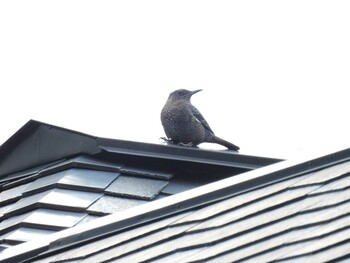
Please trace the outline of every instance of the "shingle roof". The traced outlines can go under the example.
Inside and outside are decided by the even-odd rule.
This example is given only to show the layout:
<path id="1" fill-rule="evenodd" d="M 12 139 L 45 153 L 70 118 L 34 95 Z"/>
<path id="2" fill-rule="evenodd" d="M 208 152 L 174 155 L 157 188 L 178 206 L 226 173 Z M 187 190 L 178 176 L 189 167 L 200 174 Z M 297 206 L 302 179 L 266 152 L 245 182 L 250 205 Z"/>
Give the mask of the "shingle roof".
<path id="1" fill-rule="evenodd" d="M 64 229 L 78 227 L 103 216 L 113 213 L 131 210 L 132 206 L 143 207 L 143 205 L 196 187 L 280 161 L 275 159 L 241 155 L 226 151 L 211 151 L 181 147 L 122 141 L 95 137 L 31 120 L 0 148 L 0 250 L 5 250 L 2 255 L 15 250 L 19 244 L 30 240 L 35 241 L 53 237 L 57 234 L 65 233 Z"/>
<path id="2" fill-rule="evenodd" d="M 297 163 L 284 162 L 226 179 L 154 202 L 152 210 L 148 204 L 140 207 L 143 211 L 133 210 L 126 211 L 118 217 L 113 215 L 100 220 L 97 225 L 90 224 L 90 228 L 81 231 L 87 234 L 91 232 L 90 237 L 70 246 L 59 245 L 57 240 L 64 243 L 66 238 L 74 236 L 77 232 L 67 233 L 65 237 L 51 240 L 50 248 L 45 251 L 51 251 L 27 262 L 201 262 L 264 262 L 271 261 L 284 262 L 300 260 L 313 262 L 340 261 L 350 258 L 350 149 L 330 155 Z M 134 219 L 143 214 L 147 218 L 138 222 Z M 104 236 L 96 237 L 92 233 L 102 233 L 104 228 Z"/>
<path id="3" fill-rule="evenodd" d="M 234 176 L 184 192 L 98 219 L 92 222 L 56 233 L 35 242 L 30 242 L 7 250 L 2 254 L 5 261 L 27 259 L 28 262 L 204 262 L 250 261 L 255 262 L 308 260 L 313 262 L 324 261 L 340 261 L 350 258 L 350 205 L 350 149 L 321 157 L 295 162 L 283 162 Z"/>

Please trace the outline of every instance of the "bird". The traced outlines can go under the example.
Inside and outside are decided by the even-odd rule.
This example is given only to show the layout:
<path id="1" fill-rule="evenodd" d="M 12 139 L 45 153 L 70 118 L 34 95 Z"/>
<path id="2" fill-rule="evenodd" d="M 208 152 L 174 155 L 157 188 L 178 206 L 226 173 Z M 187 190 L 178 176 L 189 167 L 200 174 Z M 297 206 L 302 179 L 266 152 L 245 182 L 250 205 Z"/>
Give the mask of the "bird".
<path id="1" fill-rule="evenodd" d="M 171 92 L 161 112 L 161 122 L 167 137 L 162 139 L 172 143 L 184 146 L 195 147 L 199 144 L 206 142 L 219 144 L 229 149 L 230 150 L 237 151 L 241 148 L 233 144 L 216 136 L 203 116 L 197 108 L 191 104 L 191 97 L 202 90 L 200 89 L 192 91 L 184 89 L 179 89 Z"/>

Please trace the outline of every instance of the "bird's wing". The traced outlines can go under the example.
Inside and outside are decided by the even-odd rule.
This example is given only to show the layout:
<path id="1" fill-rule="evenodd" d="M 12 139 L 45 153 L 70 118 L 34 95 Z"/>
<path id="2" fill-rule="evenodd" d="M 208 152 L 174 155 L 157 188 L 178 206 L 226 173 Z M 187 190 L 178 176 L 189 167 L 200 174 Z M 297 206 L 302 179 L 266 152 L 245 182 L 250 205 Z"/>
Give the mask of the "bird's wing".
<path id="1" fill-rule="evenodd" d="M 199 111 L 195 106 L 191 105 L 191 110 L 196 119 L 208 130 L 212 133 L 214 134 L 214 133 L 205 119 Z"/>

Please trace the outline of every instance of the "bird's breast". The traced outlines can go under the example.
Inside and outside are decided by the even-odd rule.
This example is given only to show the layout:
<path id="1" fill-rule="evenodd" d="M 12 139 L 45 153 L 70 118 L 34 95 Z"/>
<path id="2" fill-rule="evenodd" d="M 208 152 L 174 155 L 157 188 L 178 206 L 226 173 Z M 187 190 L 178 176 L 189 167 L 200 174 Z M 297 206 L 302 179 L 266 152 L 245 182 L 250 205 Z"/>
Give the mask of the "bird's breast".
<path id="1" fill-rule="evenodd" d="M 187 143 L 192 142 L 196 143 L 204 140 L 204 135 L 205 133 L 204 128 L 197 120 L 192 113 L 190 108 L 180 104 L 176 105 L 168 105 L 166 104 L 163 109 L 161 113 L 161 119 L 163 127 L 167 137 L 177 142 Z"/>
<path id="2" fill-rule="evenodd" d="M 178 107 L 170 105 L 165 105 L 163 109 L 161 114 L 161 118 L 162 122 L 169 122 L 173 125 L 182 125 L 189 121 L 190 118 L 188 110 L 184 107 Z"/>

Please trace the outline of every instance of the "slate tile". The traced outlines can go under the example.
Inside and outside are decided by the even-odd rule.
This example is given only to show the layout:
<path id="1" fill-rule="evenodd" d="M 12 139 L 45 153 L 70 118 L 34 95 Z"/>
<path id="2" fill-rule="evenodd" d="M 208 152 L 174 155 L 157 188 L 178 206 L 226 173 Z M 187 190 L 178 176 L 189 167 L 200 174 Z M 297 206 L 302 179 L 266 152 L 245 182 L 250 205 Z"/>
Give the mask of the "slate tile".
<path id="1" fill-rule="evenodd" d="M 87 192 L 71 190 L 61 189 L 55 189 L 51 191 L 40 200 L 40 203 L 45 203 L 45 204 L 62 206 L 71 207 L 77 208 L 79 210 L 83 210 L 90 206 L 92 203 L 102 196 L 102 194 L 96 193 Z"/>
<path id="2" fill-rule="evenodd" d="M 72 159 L 66 160 L 57 164 L 51 166 L 44 169 L 40 171 L 40 174 L 45 175 L 46 175 L 72 168 L 80 168 L 97 170 L 106 171 L 117 172 L 119 171 L 121 166 L 120 164 L 112 163 L 87 156 L 82 155 Z"/>
<path id="3" fill-rule="evenodd" d="M 14 187 L 26 184 L 34 181 L 38 178 L 38 174 L 33 174 L 35 175 L 30 175 L 14 181 L 4 184 L 2 187 L 3 190 L 10 189 L 14 188 Z"/>
<path id="4" fill-rule="evenodd" d="M 329 208 L 325 210 L 318 212 L 314 212 L 311 214 L 313 218 L 308 218 L 309 221 L 322 222 L 315 224 L 316 228 L 315 230 L 310 227 L 306 230 L 304 228 L 303 234 L 293 239 L 288 240 L 288 242 L 285 242 L 286 244 L 296 242 L 301 242 L 308 239 L 316 239 L 322 236 L 328 235 L 333 232 L 339 231 L 339 230 L 347 227 L 350 223 L 350 218 L 347 212 L 349 212 L 349 206 L 345 204 L 334 208 Z M 303 220 L 302 217 L 306 218 L 305 214 L 296 218 Z M 298 224 L 298 222 L 294 222 L 294 224 Z"/>
<path id="5" fill-rule="evenodd" d="M 48 209 L 37 209 L 31 213 L 22 221 L 25 223 L 34 224 L 46 229 L 53 227 L 54 228 L 66 228 L 75 226 L 78 222 L 82 220 L 86 215 L 85 213 L 81 213 L 73 212 L 63 211 Z"/>
<path id="6" fill-rule="evenodd" d="M 287 252 L 277 260 L 289 259 L 290 262 L 295 261 L 301 254 L 305 260 L 304 262 L 337 262 L 331 260 L 342 254 L 338 254 L 334 253 L 337 249 L 337 247 L 341 247 L 342 242 L 346 242 L 347 246 L 346 253 L 349 254 L 349 249 L 350 229 L 346 228 L 341 231 L 336 231 L 329 235 L 323 237 L 319 237 L 316 241 L 314 240 L 304 242 L 303 246 L 299 246 L 299 247 Z M 328 249 L 333 250 L 333 247 L 336 247 L 335 251 L 326 253 L 323 251 L 327 251 Z M 297 245 L 299 244 L 295 243 L 290 246 Z M 312 255 L 312 257 L 308 257 L 308 255 Z"/>
<path id="7" fill-rule="evenodd" d="M 63 210 L 78 211 L 84 211 L 88 207 L 95 201 L 104 194 L 71 190 L 61 189 L 54 189 L 23 198 L 13 205 L 13 206 L 10 210 L 6 212 L 6 216 L 9 216 L 31 210 L 35 208 L 42 207 L 50 208 L 59 207 Z"/>
<path id="8" fill-rule="evenodd" d="M 244 260 L 244 262 L 252 262 L 250 263 L 259 262 L 276 262 L 276 260 L 280 258 L 285 256 L 285 255 L 301 248 L 308 244 L 315 242 L 315 241 L 316 240 L 311 240 L 308 242 L 297 242 L 292 244 L 292 245 L 288 244 L 284 244 L 284 241 L 282 246 L 274 246 L 273 249 L 268 250 L 261 254 L 255 255 L 254 250 L 249 251 L 249 256 L 254 255 L 254 257 L 249 260 Z M 308 262 L 315 262 L 313 261 L 305 261 Z M 316 242 L 319 242 L 318 239 Z"/>
<path id="9" fill-rule="evenodd" d="M 88 212 L 94 214 L 102 215 L 114 213 L 120 211 L 139 205 L 146 203 L 146 201 L 128 198 L 117 197 L 111 196 L 103 196 L 91 206 L 87 209 Z"/>
<path id="10" fill-rule="evenodd" d="M 84 190 L 96 192 L 102 192 L 111 182 L 117 178 L 120 174 L 116 172 L 109 172 L 93 170 L 74 168 L 62 171 L 49 175 L 40 178 L 30 184 L 25 191 L 25 195 L 27 195 L 52 188 L 56 185 L 67 189 L 71 189 Z"/>
<path id="11" fill-rule="evenodd" d="M 301 180 L 292 186 L 301 186 L 311 184 L 316 184 L 316 183 L 320 184 L 324 184 L 331 180 L 336 180 L 338 176 L 339 177 L 345 174 L 350 172 L 350 162 L 346 162 L 344 163 L 338 164 L 309 174 Z"/>
<path id="12" fill-rule="evenodd" d="M 95 170 L 79 169 L 73 168 L 75 169 L 69 169 L 66 173 L 64 177 L 58 183 L 61 184 L 84 187 L 91 189 L 103 190 L 117 178 L 121 173 L 113 172 L 99 171 Z"/>
<path id="13" fill-rule="evenodd" d="M 207 218 L 205 222 L 194 227 L 191 231 L 206 231 L 212 228 L 219 228 L 236 221 L 240 222 L 238 227 L 236 229 L 241 231 L 245 228 L 249 228 L 255 225 L 263 224 L 263 222 L 271 222 L 275 220 L 292 215 L 303 210 L 320 201 L 316 198 L 306 198 L 296 202 L 291 202 L 291 200 L 298 200 L 298 197 L 305 196 L 317 186 L 308 186 L 310 187 L 297 189 L 283 193 L 242 206 L 238 207 L 230 213 L 223 213 L 211 218 Z M 213 212 L 209 210 L 216 210 L 215 206 L 220 206 L 220 202 L 211 206 L 208 206 L 203 212 L 207 211 L 208 216 Z M 228 199 L 233 205 L 235 202 L 235 196 Z M 283 207 L 274 207 L 278 205 Z M 258 217 L 257 220 L 254 216 Z M 249 218 L 242 220 L 247 217 Z"/>
<path id="14" fill-rule="evenodd" d="M 168 255 L 156 259 L 152 259 L 152 263 L 174 262 L 189 262 L 189 258 L 195 254 L 202 253 L 203 253 L 203 248 L 193 248 L 189 250 L 177 251 L 176 253 L 172 253 Z M 223 262 L 232 262 L 229 260 L 227 261 L 220 261 Z"/>
<path id="15" fill-rule="evenodd" d="M 0 209 L 0 223 L 3 219 L 3 217 L 5 213 L 11 209 L 12 209 L 12 208 L 14 204 L 8 204 L 10 205 L 1 206 Z"/>
<path id="16" fill-rule="evenodd" d="M 57 173 L 50 175 L 39 178 L 34 181 L 35 182 L 30 183 L 24 191 L 23 195 L 26 196 L 32 195 L 37 193 L 45 191 L 53 188 L 54 186 L 64 175 L 63 173 Z"/>
<path id="17" fill-rule="evenodd" d="M 312 192 L 312 194 L 321 193 L 323 193 L 329 191 L 336 191 L 341 190 L 350 186 L 350 175 L 348 175 L 344 177 L 321 186 L 319 188 Z"/>
<path id="18" fill-rule="evenodd" d="M 9 248 L 13 246 L 12 245 L 6 244 L 0 244 L 0 255 L 3 250 L 4 252 L 4 250 Z M 0 239 L 1 241 L 1 237 Z"/>
<path id="19" fill-rule="evenodd" d="M 262 207 L 258 204 L 262 202 L 267 203 L 267 204 L 271 202 L 272 204 L 281 201 L 281 197 L 291 197 L 290 194 L 283 195 L 283 191 L 291 185 L 300 180 L 299 178 L 291 178 L 291 179 L 275 183 L 255 190 L 251 192 L 247 192 L 219 202 L 210 206 L 199 209 L 195 212 L 188 218 L 184 218 L 184 222 L 187 222 L 187 220 L 194 221 L 206 220 L 209 218 L 222 213 L 226 213 L 226 211 L 238 208 L 243 206 Z M 317 188 L 317 186 L 309 188 L 311 193 L 312 190 Z M 301 194 L 302 193 L 308 194 L 310 192 L 301 190 Z M 234 216 L 241 214 L 239 213 L 234 213 Z M 296 191 L 294 196 L 298 195 Z M 277 198 L 274 196 L 279 195 Z M 293 193 L 291 191 L 287 193 Z M 165 188 L 162 192 L 166 190 Z M 246 211 L 249 213 L 249 210 Z"/>
<path id="20" fill-rule="evenodd" d="M 155 198 L 159 193 L 168 183 L 167 181 L 158 180 L 134 177 L 121 175 L 106 189 L 106 193 L 114 195 L 123 196 L 128 196 L 147 200 L 151 200 Z"/>
<path id="21" fill-rule="evenodd" d="M 145 225 L 130 229 L 127 231 L 121 232 L 115 235 L 114 235 L 78 246 L 69 250 L 62 251 L 61 254 L 56 255 L 56 258 L 63 262 L 77 260 L 80 258 L 88 258 L 88 256 L 92 254 L 96 254 L 96 247 L 100 251 L 106 251 L 106 250 L 129 241 L 130 240 L 138 240 L 144 236 L 146 236 L 153 232 L 166 228 L 170 225 L 175 222 L 180 218 L 184 216 L 188 215 L 188 213 L 183 213 L 179 215 L 174 215 L 170 217 Z"/>
<path id="22" fill-rule="evenodd" d="M 92 215 L 89 214 L 87 215 L 80 221 L 79 222 L 77 225 L 85 224 L 86 223 L 92 221 L 101 217 L 102 216 Z"/>
<path id="23" fill-rule="evenodd" d="M 46 192 L 35 194 L 31 196 L 22 198 L 14 204 L 13 205 L 10 209 L 6 211 L 5 215 L 8 216 L 12 216 L 29 211 L 35 208 L 41 199 L 45 196 L 50 193 L 50 191 L 46 191 Z"/>
<path id="24" fill-rule="evenodd" d="M 0 234 L 3 234 L 10 231 L 14 226 L 18 225 L 24 221 L 26 217 L 31 213 L 29 212 L 27 213 L 26 213 L 10 217 L 11 218 L 6 219 L 0 223 Z"/>
<path id="25" fill-rule="evenodd" d="M 13 243 L 19 243 L 37 239 L 39 239 L 48 235 L 55 233 L 56 231 L 40 229 L 31 228 L 25 227 L 21 227 L 9 233 L 5 236 L 4 235 L 3 240 L 4 242 Z"/>
<path id="26" fill-rule="evenodd" d="M 290 242 L 301 241 L 314 237 L 317 241 L 317 237 L 327 233 L 329 230 L 334 231 L 342 227 L 341 223 L 345 223 L 345 220 L 341 220 L 337 220 L 339 214 L 343 216 L 350 212 L 346 204 L 335 209 L 329 208 L 323 211 L 317 211 L 307 214 L 295 214 L 282 220 L 261 228 L 247 231 L 243 234 L 237 235 L 237 231 L 244 231 L 244 227 L 229 226 L 216 230 L 221 237 L 226 236 L 226 238 L 216 242 L 212 242 L 211 237 L 219 235 L 210 230 L 198 234 L 200 239 L 207 240 L 208 244 L 215 244 L 208 247 L 203 244 L 203 251 L 192 258 L 188 261 L 195 261 L 206 262 L 208 257 L 213 257 L 218 258 L 218 261 L 227 262 L 227 258 L 231 258 L 232 262 L 243 262 L 243 258 L 251 256 L 252 254 L 270 250 L 278 244 L 286 244 Z M 216 256 L 225 252 L 228 246 L 235 252 L 230 253 L 229 257 L 223 259 Z M 196 235 L 187 237 L 187 244 L 191 238 L 196 239 Z M 266 260 L 256 260 L 256 262 L 266 262 Z M 185 244 L 186 240 L 182 239 L 181 243 Z M 229 238 L 227 235 L 232 235 L 235 237 Z M 278 214 L 278 209 L 273 212 Z M 321 232 L 327 228 L 327 232 Z M 346 219 L 347 223 L 350 219 Z M 335 223 L 332 221 L 338 221 Z"/>
<path id="27" fill-rule="evenodd" d="M 5 204 L 13 202 L 21 198 L 22 192 L 26 189 L 29 184 L 25 184 L 6 190 L 0 193 L 0 204 Z"/>
<path id="28" fill-rule="evenodd" d="M 78 222 L 82 220 L 86 215 L 85 213 L 81 213 L 64 211 L 45 209 L 40 208 L 33 211 L 18 215 L 7 219 L 0 223 L 0 234 L 6 233 L 14 229 L 15 227 L 27 225 L 34 225 L 38 228 L 42 229 L 55 230 L 60 230 L 66 228 L 75 226 Z"/>
<path id="29" fill-rule="evenodd" d="M 312 205 L 305 209 L 304 211 L 314 210 L 318 210 L 327 207 L 331 206 L 335 206 L 342 203 L 350 201 L 350 189 L 344 189 L 346 190 L 338 191 L 322 192 L 322 194 L 318 194 L 320 193 L 310 195 L 308 198 L 311 199 L 319 200 Z"/>
<path id="30" fill-rule="evenodd" d="M 348 233 L 343 233 L 337 238 L 339 238 L 338 243 L 333 244 L 314 252 L 315 253 L 304 253 L 302 258 L 304 262 L 331 262 L 344 263 L 348 263 L 350 258 L 350 254 L 349 233 L 347 232 Z M 294 257 L 290 258 L 283 262 L 285 262 L 296 262 L 299 258 L 300 260 L 300 255 L 297 255 L 294 259 Z M 342 241 L 343 236 L 349 238 L 346 240 Z"/>
<path id="31" fill-rule="evenodd" d="M 154 233 L 150 233 L 144 236 L 140 236 L 133 242 L 126 242 L 121 245 L 118 245 L 106 250 L 99 253 L 88 258 L 88 262 L 97 262 L 101 261 L 110 262 L 110 260 L 114 260 L 119 262 L 120 259 L 115 259 L 118 257 L 123 257 L 121 262 L 144 262 L 148 260 L 148 262 L 153 262 L 153 258 L 149 260 L 152 255 L 158 255 L 164 253 L 163 246 L 168 245 L 164 241 L 164 236 L 166 236 L 170 239 L 175 238 L 179 235 L 185 232 L 195 224 L 188 224 L 159 230 Z M 151 253 L 147 254 L 143 252 L 146 249 L 152 251 Z M 162 246 L 158 246 L 154 247 L 153 245 L 158 243 L 162 243 Z M 176 244 L 172 244 L 172 247 L 176 247 Z M 118 241 L 116 238 L 116 244 Z M 136 249 L 139 252 L 135 252 Z M 170 248 L 168 251 L 172 249 Z"/>

